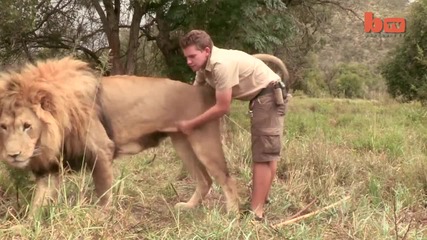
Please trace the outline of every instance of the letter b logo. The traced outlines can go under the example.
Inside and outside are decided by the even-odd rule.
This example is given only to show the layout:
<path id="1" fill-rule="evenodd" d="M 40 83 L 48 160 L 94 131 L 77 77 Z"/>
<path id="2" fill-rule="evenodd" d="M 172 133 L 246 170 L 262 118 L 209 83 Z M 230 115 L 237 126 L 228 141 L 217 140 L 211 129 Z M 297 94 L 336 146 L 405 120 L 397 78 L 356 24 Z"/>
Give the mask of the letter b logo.
<path id="1" fill-rule="evenodd" d="M 383 29 L 383 23 L 381 19 L 379 18 L 374 18 L 374 17 L 372 12 L 365 12 L 364 17 L 365 20 L 364 25 L 364 30 L 365 32 L 369 32 L 380 33 Z"/>
<path id="2" fill-rule="evenodd" d="M 372 32 L 375 33 L 379 33 L 383 31 L 383 29 L 385 33 L 403 33 L 405 32 L 406 24 L 406 20 L 403 18 L 386 18 L 385 17 L 384 22 L 379 18 L 375 18 L 372 12 L 365 12 L 364 17 L 365 22 L 364 23 L 364 31 L 368 33 Z"/>

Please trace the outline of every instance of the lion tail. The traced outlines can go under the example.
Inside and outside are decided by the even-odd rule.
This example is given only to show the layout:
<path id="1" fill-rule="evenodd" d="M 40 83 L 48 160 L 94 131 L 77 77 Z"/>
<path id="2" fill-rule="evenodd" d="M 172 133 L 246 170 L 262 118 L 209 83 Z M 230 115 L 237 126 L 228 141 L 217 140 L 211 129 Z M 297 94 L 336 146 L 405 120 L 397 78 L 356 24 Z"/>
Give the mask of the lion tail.
<path id="1" fill-rule="evenodd" d="M 289 74 L 286 66 L 283 62 L 282 60 L 275 56 L 268 54 L 263 54 L 259 53 L 261 54 L 255 54 L 251 55 L 263 61 L 272 63 L 278 66 L 280 69 L 282 73 L 282 77 L 281 75 L 282 80 L 285 84 L 286 88 L 286 90 L 289 90 Z"/>

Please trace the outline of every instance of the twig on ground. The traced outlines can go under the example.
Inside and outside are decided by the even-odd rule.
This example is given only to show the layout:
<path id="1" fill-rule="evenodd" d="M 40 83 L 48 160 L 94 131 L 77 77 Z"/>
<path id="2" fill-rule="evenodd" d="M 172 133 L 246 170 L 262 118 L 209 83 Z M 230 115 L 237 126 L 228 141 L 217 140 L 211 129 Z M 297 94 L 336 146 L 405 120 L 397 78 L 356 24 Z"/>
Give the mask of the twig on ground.
<path id="1" fill-rule="evenodd" d="M 284 221 L 286 221 L 290 220 L 299 216 L 305 211 L 318 200 L 316 199 L 315 199 L 312 201 L 306 206 L 295 214 L 290 217 L 289 218 Z"/>
<path id="2" fill-rule="evenodd" d="M 291 224 L 300 220 L 305 219 L 312 216 L 317 214 L 321 212 L 331 208 L 349 199 L 350 197 L 351 196 L 347 196 L 339 201 L 315 211 L 298 217 L 288 220 L 286 220 L 277 224 L 273 225 L 274 228 L 282 226 Z"/>
<path id="3" fill-rule="evenodd" d="M 411 225 L 413 220 L 412 216 L 409 223 L 409 224 L 402 238 L 402 240 L 406 240 L 407 239 L 407 235 L 411 229 Z"/>
<path id="4" fill-rule="evenodd" d="M 395 239 L 398 240 L 399 240 L 399 235 L 398 226 L 399 222 L 397 218 L 397 205 L 396 194 L 394 191 L 393 198 L 393 219 L 395 235 Z"/>
<path id="5" fill-rule="evenodd" d="M 148 165 L 152 163 L 153 163 L 156 158 L 157 154 L 154 154 L 153 158 L 145 163 L 147 164 L 145 165 Z"/>
<path id="6" fill-rule="evenodd" d="M 170 187 L 171 186 L 179 201 L 180 201 L 180 197 L 176 189 L 172 183 L 170 183 Z"/>

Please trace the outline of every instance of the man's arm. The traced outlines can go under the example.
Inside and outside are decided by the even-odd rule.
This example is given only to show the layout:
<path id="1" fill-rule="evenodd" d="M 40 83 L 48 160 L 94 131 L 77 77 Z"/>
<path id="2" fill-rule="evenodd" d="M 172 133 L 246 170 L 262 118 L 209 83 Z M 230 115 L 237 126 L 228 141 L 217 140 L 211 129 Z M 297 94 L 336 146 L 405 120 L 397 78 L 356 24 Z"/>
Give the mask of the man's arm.
<path id="1" fill-rule="evenodd" d="M 216 104 L 210 108 L 202 114 L 195 118 L 189 121 L 193 122 L 192 123 L 194 127 L 196 127 L 209 121 L 218 118 L 222 117 L 225 114 L 229 112 L 231 104 L 232 96 L 232 89 L 224 89 L 226 90 L 216 91 Z"/>
<path id="2" fill-rule="evenodd" d="M 189 134 L 193 128 L 196 128 L 201 125 L 207 122 L 221 117 L 225 114 L 229 112 L 231 104 L 232 98 L 232 89 L 223 89 L 225 90 L 216 91 L 216 104 L 210 108 L 200 115 L 190 120 L 186 121 L 182 121 L 178 123 L 178 127 L 183 133 Z"/>

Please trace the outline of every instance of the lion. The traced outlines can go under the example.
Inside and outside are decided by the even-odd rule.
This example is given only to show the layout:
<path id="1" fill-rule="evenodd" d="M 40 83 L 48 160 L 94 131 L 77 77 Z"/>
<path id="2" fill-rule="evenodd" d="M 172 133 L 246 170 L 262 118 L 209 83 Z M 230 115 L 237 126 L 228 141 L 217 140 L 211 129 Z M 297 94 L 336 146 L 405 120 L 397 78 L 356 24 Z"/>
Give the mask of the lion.
<path id="1" fill-rule="evenodd" d="M 111 201 L 111 190 L 113 183 L 113 159 L 138 153 L 145 149 L 157 146 L 162 139 L 169 136 L 178 154 L 184 161 L 195 178 L 197 183 L 196 190 L 188 202 L 178 203 L 177 207 L 194 208 L 208 192 L 212 183 L 210 175 L 223 187 L 227 201 L 227 212 L 238 211 L 238 197 L 234 179 L 229 174 L 221 145 L 218 121 L 212 121 L 195 130 L 190 136 L 177 132 L 166 133 L 164 129 L 173 126 L 178 119 L 195 116 L 214 104 L 214 96 L 209 94 L 209 90 L 194 87 L 185 83 L 164 78 L 154 78 L 130 76 L 122 76 L 99 78 L 84 62 L 69 58 L 58 59 L 53 59 L 39 62 L 35 65 L 28 65 L 20 72 L 5 73 L 0 76 L 0 158 L 12 167 L 29 170 L 36 176 L 36 189 L 31 204 L 31 216 L 38 209 L 57 197 L 61 169 L 79 170 L 85 165 L 91 170 L 96 192 L 101 206 L 108 206 Z"/>
<path id="2" fill-rule="evenodd" d="M 118 76 L 100 77 L 85 62 L 68 57 L 60 59 L 52 59 L 26 65 L 21 72 L 8 72 L 0 75 L 0 158 L 10 166 L 31 171 L 36 176 L 36 191 L 31 203 L 31 214 L 57 197 L 61 169 L 79 170 L 83 167 L 88 167 L 91 171 L 100 206 L 109 206 L 112 198 L 111 190 L 113 185 L 113 160 L 138 153 L 157 146 L 163 139 L 170 137 L 173 147 L 196 182 L 196 189 L 188 201 L 175 204 L 176 208 L 194 208 L 205 198 L 211 187 L 213 178 L 221 187 L 225 195 L 227 212 L 238 212 L 239 202 L 235 180 L 230 174 L 221 144 L 219 120 L 213 120 L 197 128 L 189 136 L 177 131 L 176 126 L 177 121 L 197 116 L 215 104 L 215 92 L 208 87 L 194 86 L 167 78 L 142 77 L 122 75 Z"/>
<path id="3" fill-rule="evenodd" d="M 114 143 L 109 137 L 101 121 L 101 109 L 95 98 L 99 93 L 99 78 L 88 67 L 86 63 L 69 58 L 58 60 L 49 60 L 33 65 L 29 64 L 24 67 L 21 72 L 9 72 L 0 74 L 0 158 L 12 167 L 30 170 L 36 178 L 36 189 L 31 205 L 31 216 L 40 207 L 55 199 L 60 179 L 60 170 L 64 168 L 69 169 L 79 169 L 85 164 L 91 169 L 96 191 L 101 205 L 107 206 L 111 199 L 109 191 L 113 182 L 112 160 L 114 156 Z"/>

